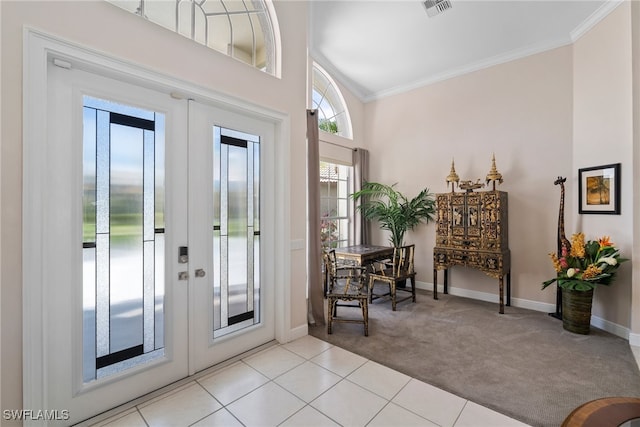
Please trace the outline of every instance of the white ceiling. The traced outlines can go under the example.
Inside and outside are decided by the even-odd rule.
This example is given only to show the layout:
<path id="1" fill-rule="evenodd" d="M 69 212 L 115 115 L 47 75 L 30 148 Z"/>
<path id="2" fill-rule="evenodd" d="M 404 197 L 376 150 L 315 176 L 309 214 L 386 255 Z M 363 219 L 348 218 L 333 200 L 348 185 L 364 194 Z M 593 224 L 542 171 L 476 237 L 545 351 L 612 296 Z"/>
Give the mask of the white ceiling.
<path id="1" fill-rule="evenodd" d="M 437 16 L 428 17 L 421 0 L 312 0 L 310 6 L 310 52 L 315 61 L 363 101 L 368 101 L 483 68 L 572 43 L 620 4 L 620 0 L 451 0 L 452 8 Z"/>

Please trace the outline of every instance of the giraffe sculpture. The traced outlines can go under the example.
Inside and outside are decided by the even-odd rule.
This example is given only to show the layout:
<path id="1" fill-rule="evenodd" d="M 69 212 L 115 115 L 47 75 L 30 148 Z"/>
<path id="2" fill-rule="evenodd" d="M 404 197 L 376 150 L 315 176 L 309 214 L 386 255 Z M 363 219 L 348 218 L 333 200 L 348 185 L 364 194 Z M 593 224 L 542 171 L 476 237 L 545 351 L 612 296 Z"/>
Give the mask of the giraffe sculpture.
<path id="1" fill-rule="evenodd" d="M 560 204 L 559 208 L 557 244 L 558 244 L 558 259 L 564 255 L 568 254 L 571 248 L 571 245 L 569 241 L 566 237 L 564 227 L 564 207 L 565 189 L 564 184 L 567 179 L 560 176 L 554 181 L 554 185 L 560 185 L 561 191 Z"/>
<path id="2" fill-rule="evenodd" d="M 570 251 L 571 245 L 565 235 L 564 224 L 564 205 L 565 191 L 564 184 L 567 179 L 560 176 L 554 181 L 554 185 L 560 185 L 561 192 L 558 223 L 557 246 L 557 255 L 559 259 L 564 255 L 568 255 Z M 556 309 L 555 313 L 549 313 L 549 315 L 558 319 L 562 319 L 562 299 L 561 288 L 557 286 L 556 305 Z"/>

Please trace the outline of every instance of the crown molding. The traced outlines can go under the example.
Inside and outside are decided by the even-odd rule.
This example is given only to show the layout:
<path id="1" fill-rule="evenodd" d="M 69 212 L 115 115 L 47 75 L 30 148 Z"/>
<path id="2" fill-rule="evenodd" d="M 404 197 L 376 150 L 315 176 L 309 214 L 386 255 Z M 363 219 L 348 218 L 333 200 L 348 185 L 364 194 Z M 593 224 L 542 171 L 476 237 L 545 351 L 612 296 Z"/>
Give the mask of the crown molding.
<path id="1" fill-rule="evenodd" d="M 425 79 L 420 80 L 410 84 L 395 87 L 388 90 L 377 92 L 369 95 L 362 99 L 364 103 L 377 100 L 390 96 L 406 92 L 446 80 L 498 65 L 506 63 L 519 59 L 572 44 L 572 39 L 566 38 L 549 41 L 514 50 L 460 67 L 452 69 Z"/>
<path id="2" fill-rule="evenodd" d="M 369 96 L 361 87 L 354 83 L 335 67 L 333 65 L 325 56 L 313 49 L 310 52 L 312 60 L 320 65 L 331 77 L 334 81 L 342 87 L 348 90 L 357 98 L 362 102 L 366 102 L 365 99 Z"/>
<path id="3" fill-rule="evenodd" d="M 603 5 L 594 12 L 584 21 L 569 33 L 573 43 L 578 40 L 621 4 L 626 0 L 607 0 Z"/>
<path id="4" fill-rule="evenodd" d="M 584 21 L 571 31 L 567 37 L 546 41 L 491 57 L 477 62 L 454 68 L 408 84 L 377 92 L 369 92 L 350 80 L 334 67 L 330 61 L 317 51 L 312 51 L 312 57 L 341 85 L 361 101 L 366 103 L 420 88 L 446 80 L 498 65 L 572 44 L 578 40 L 620 5 L 629 0 L 608 0 Z"/>

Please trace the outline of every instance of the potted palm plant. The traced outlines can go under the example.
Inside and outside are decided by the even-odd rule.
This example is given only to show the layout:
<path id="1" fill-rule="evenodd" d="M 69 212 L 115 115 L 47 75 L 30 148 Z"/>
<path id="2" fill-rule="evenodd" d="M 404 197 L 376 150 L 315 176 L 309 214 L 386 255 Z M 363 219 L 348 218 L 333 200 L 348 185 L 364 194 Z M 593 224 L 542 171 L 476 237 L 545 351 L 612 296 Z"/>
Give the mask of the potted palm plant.
<path id="1" fill-rule="evenodd" d="M 410 200 L 394 187 L 398 184 L 389 185 L 373 182 L 365 182 L 361 190 L 351 194 L 354 200 L 360 199 L 361 203 L 357 208 L 362 212 L 365 219 L 378 221 L 382 229 L 390 231 L 390 243 L 395 247 L 403 246 L 405 233 L 422 223 L 428 223 L 434 219 L 435 211 L 435 199 L 428 188 L 423 189 L 419 194 Z"/>

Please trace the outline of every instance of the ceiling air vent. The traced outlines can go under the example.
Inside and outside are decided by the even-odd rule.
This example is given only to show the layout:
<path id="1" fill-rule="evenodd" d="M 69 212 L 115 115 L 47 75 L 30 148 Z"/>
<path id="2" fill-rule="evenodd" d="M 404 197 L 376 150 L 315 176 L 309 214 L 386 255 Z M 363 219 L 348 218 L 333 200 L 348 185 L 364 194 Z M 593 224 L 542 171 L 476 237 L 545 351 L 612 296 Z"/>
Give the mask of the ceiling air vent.
<path id="1" fill-rule="evenodd" d="M 453 4 L 448 0 L 424 0 L 423 3 L 429 17 L 432 17 L 442 13 L 447 10 L 451 9 Z"/>

